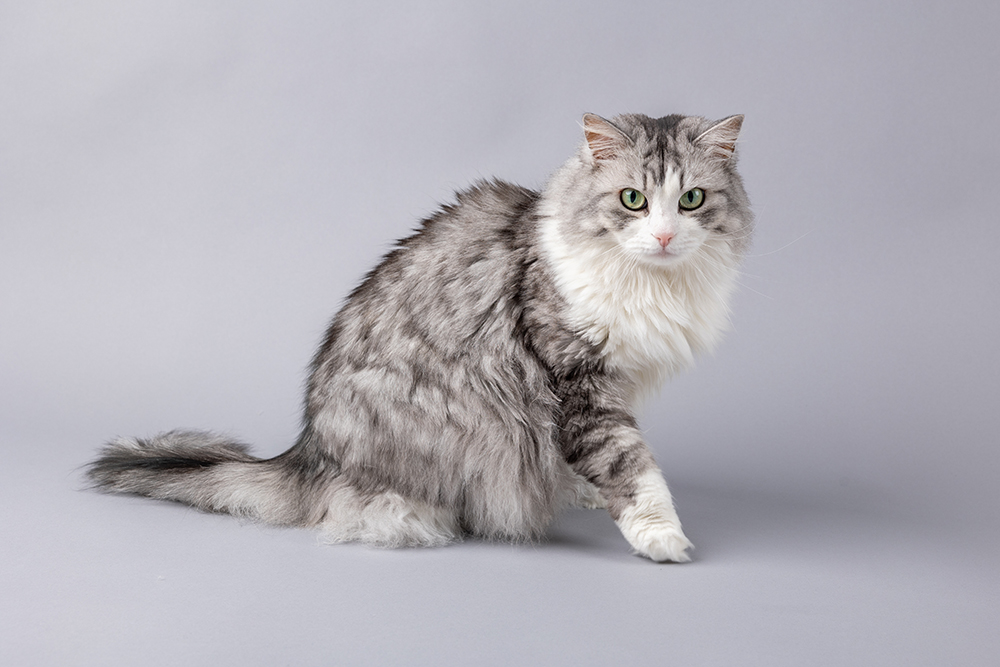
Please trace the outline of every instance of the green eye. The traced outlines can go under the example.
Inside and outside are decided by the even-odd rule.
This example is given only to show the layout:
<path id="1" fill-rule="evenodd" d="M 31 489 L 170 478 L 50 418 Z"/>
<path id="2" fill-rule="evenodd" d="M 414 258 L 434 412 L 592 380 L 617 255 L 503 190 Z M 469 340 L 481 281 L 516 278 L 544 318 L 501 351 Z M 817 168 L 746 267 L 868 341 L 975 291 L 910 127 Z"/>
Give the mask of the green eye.
<path id="1" fill-rule="evenodd" d="M 679 205 L 681 209 L 688 210 L 694 210 L 698 208 L 703 204 L 705 196 L 704 191 L 699 188 L 694 188 L 682 194 L 679 200 Z"/>
<path id="2" fill-rule="evenodd" d="M 637 190 L 629 188 L 623 189 L 620 196 L 622 204 L 627 208 L 634 211 L 640 210 L 646 207 L 646 198 L 643 193 Z"/>

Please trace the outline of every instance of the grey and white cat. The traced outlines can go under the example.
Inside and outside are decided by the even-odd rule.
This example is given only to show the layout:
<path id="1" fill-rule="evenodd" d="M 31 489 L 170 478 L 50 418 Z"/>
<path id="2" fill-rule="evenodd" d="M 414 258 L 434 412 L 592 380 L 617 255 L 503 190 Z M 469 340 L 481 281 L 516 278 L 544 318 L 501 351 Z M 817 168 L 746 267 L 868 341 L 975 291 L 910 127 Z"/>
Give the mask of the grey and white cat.
<path id="1" fill-rule="evenodd" d="M 358 541 L 379 546 L 441 545 L 469 535 L 490 539 L 519 540 L 540 537 L 558 510 L 571 505 L 606 507 L 635 551 L 656 561 L 688 561 L 691 544 L 683 533 L 670 493 L 636 422 L 635 407 L 646 394 L 717 342 L 727 320 L 727 302 L 752 230 L 752 215 L 736 166 L 735 147 L 743 116 L 711 122 L 699 117 L 623 115 L 609 120 L 586 114 L 584 144 L 539 193 L 497 180 L 479 183 L 423 222 L 418 232 L 400 242 L 354 291 L 333 321 L 311 366 L 302 432 L 295 446 L 275 458 L 261 461 L 232 439 L 202 432 L 174 431 L 148 439 L 120 438 L 106 445 L 87 473 L 97 488 L 183 502 L 208 511 L 233 513 L 274 524 L 319 527 L 331 541 Z"/>

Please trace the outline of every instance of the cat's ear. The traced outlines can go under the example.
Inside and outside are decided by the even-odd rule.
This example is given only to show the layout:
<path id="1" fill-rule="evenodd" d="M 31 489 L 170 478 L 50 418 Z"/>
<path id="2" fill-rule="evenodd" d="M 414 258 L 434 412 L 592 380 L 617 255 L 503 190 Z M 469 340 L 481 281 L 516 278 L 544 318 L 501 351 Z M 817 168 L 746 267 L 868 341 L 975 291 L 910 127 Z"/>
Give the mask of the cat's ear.
<path id="1" fill-rule="evenodd" d="M 632 144 L 631 139 L 622 131 L 610 122 L 603 118 L 594 114 L 587 113 L 583 117 L 583 123 L 586 140 L 587 154 L 594 163 L 615 158 L 621 154 L 623 150 Z"/>
<path id="2" fill-rule="evenodd" d="M 739 133 L 744 119 L 744 115 L 734 115 L 720 121 L 701 134 L 695 139 L 694 143 L 706 148 L 712 157 L 723 160 L 729 160 L 734 153 Z"/>

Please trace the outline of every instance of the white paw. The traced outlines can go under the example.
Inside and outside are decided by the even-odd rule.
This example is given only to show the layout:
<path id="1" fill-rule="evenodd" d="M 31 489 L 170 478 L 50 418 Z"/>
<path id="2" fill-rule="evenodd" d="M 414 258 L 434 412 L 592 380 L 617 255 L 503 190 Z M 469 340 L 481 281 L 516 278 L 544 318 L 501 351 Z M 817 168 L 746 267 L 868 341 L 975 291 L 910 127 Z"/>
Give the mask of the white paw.
<path id="1" fill-rule="evenodd" d="M 619 527 L 625 537 L 638 554 L 659 562 L 669 561 L 678 562 L 688 562 L 692 558 L 685 552 L 693 546 L 682 531 L 680 522 L 674 509 L 669 491 L 659 471 L 653 470 L 639 478 L 634 503 L 625 509 L 617 521 Z"/>
<path id="2" fill-rule="evenodd" d="M 595 486 L 589 482 L 583 481 L 577 488 L 577 493 L 575 506 L 586 509 L 607 509 L 607 503 Z"/>
<path id="3" fill-rule="evenodd" d="M 580 500 L 577 507 L 584 509 L 607 509 L 607 504 L 603 497 L 596 493 L 594 496 L 588 497 Z"/>
<path id="4" fill-rule="evenodd" d="M 679 563 L 691 561 L 691 556 L 685 551 L 693 547 L 692 543 L 688 540 L 679 527 L 670 526 L 657 530 L 649 530 L 644 532 L 642 544 L 632 544 L 638 554 L 649 558 L 654 561 L 661 562 L 670 561 Z"/>
<path id="5" fill-rule="evenodd" d="M 566 464 L 563 471 L 564 476 L 560 483 L 561 491 L 564 495 L 566 506 L 587 509 L 606 509 L 607 505 L 596 486 L 581 476 L 573 472 Z"/>
<path id="6" fill-rule="evenodd" d="M 647 513 L 639 514 L 627 511 L 618 522 L 620 529 L 637 554 L 644 556 L 658 562 L 671 561 L 680 563 L 691 561 L 691 556 L 685 552 L 693 546 L 683 533 L 676 514 L 671 511 L 659 513 Z"/>

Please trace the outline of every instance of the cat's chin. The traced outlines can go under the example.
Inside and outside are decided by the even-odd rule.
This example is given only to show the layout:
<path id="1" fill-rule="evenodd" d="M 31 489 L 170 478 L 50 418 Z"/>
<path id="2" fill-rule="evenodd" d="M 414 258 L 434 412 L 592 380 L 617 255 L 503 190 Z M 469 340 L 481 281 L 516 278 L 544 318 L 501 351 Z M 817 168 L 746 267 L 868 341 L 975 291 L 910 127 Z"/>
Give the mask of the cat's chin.
<path id="1" fill-rule="evenodd" d="M 677 266 L 687 258 L 689 253 L 681 253 L 665 249 L 658 249 L 655 251 L 644 252 L 638 255 L 639 260 L 646 265 L 660 268 Z"/>

